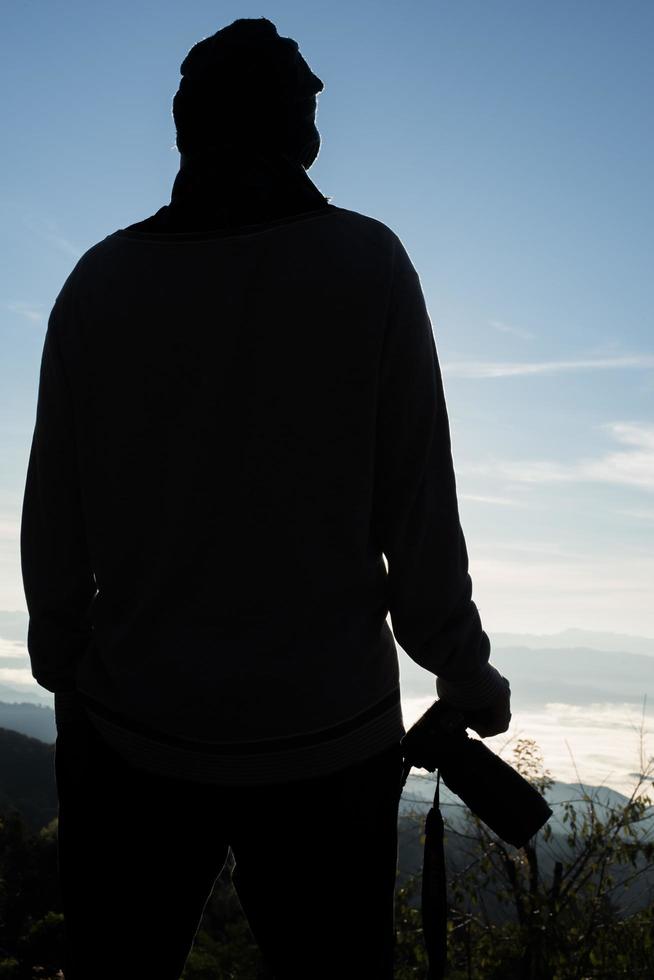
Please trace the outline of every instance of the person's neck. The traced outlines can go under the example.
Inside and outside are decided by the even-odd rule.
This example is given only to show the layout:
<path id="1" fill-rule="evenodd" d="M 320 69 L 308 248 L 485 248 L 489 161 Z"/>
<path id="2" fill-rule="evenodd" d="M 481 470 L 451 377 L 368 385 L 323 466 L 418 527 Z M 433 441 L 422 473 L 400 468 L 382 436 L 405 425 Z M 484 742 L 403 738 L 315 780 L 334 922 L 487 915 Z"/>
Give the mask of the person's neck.
<path id="1" fill-rule="evenodd" d="M 311 180 L 302 164 L 281 153 L 255 153 L 239 155 L 224 148 L 214 147 L 193 155 L 181 154 L 180 168 L 173 185 L 167 218 L 179 230 L 198 230 L 255 223 L 292 214 L 315 210 L 328 205 L 328 201 Z"/>

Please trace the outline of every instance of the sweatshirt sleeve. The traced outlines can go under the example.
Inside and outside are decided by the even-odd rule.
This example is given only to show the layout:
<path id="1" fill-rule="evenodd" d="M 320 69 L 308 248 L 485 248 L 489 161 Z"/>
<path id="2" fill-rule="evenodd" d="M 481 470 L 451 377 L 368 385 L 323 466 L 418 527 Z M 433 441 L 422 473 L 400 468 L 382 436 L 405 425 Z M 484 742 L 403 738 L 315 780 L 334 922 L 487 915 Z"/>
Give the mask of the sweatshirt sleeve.
<path id="1" fill-rule="evenodd" d="M 386 328 L 380 371 L 377 448 L 376 511 L 382 549 L 388 564 L 388 602 L 394 635 L 409 657 L 436 676 L 436 693 L 455 707 L 474 710 L 488 705 L 508 683 L 489 662 L 490 645 L 473 598 L 466 545 L 459 518 L 447 409 L 434 336 L 419 277 L 401 241 L 396 238 Z"/>
<path id="2" fill-rule="evenodd" d="M 87 547 L 78 476 L 73 404 L 58 341 L 59 330 L 75 314 L 70 275 L 57 298 L 49 318 L 42 351 L 35 422 L 30 451 L 21 515 L 20 541 L 22 577 L 29 617 L 27 644 L 33 677 L 39 685 L 53 693 L 74 691 L 76 684 L 76 664 L 91 639 L 90 608 L 96 592 L 96 585 Z"/>

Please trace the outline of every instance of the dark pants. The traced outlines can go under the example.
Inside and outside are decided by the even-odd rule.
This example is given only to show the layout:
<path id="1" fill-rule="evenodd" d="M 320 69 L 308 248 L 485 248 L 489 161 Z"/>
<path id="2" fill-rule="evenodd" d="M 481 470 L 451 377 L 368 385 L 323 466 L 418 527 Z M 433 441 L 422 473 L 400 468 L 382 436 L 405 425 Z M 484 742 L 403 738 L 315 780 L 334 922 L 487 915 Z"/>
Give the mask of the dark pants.
<path id="1" fill-rule="evenodd" d="M 214 883 L 226 863 L 230 846 L 235 860 L 232 881 L 267 968 L 276 980 L 392 980 L 395 938 L 394 897 L 398 851 L 398 818 L 402 757 L 399 743 L 369 760 L 332 775 L 272 786 L 232 787 L 202 784 L 151 774 L 129 765 L 103 741 L 81 709 L 75 720 L 61 729 L 56 739 L 55 768 L 59 801 L 58 870 L 67 942 L 66 980 L 179 980 Z"/>

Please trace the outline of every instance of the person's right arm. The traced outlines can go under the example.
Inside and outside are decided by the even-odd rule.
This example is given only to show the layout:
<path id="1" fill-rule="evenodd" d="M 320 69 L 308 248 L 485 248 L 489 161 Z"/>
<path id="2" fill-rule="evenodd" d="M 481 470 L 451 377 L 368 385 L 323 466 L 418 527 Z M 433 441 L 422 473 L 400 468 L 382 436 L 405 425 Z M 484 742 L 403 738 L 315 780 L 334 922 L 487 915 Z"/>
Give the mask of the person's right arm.
<path id="1" fill-rule="evenodd" d="M 485 712 L 477 717 L 484 736 L 508 729 L 507 709 L 508 683 L 489 662 L 490 643 L 473 599 L 466 544 L 459 517 L 447 410 L 434 336 L 419 277 L 400 239 L 396 239 L 385 336 L 380 370 L 375 493 L 375 519 L 388 568 L 388 600 L 393 632 L 403 649 L 416 662 L 435 675 L 437 696 L 465 712 Z"/>

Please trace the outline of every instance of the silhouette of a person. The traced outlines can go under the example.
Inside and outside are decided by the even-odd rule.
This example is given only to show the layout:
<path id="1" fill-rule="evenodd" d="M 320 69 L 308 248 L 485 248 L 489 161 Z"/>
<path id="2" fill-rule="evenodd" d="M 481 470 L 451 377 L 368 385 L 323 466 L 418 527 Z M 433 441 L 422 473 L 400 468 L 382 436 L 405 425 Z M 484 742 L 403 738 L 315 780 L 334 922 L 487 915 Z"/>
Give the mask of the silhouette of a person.
<path id="1" fill-rule="evenodd" d="M 489 644 L 473 600 L 464 538 L 459 524 L 446 408 L 433 334 L 417 274 L 399 238 L 380 221 L 330 204 L 307 175 L 321 145 L 314 114 L 323 83 L 309 68 L 294 42 L 263 18 L 237 20 L 189 50 L 172 107 L 181 162 L 168 206 L 100 241 L 81 258 L 56 299 L 46 334 L 21 529 L 23 579 L 30 618 L 28 645 L 35 680 L 54 694 L 57 726 L 55 765 L 59 802 L 58 869 L 66 932 L 65 980 L 179 980 L 206 903 L 232 849 L 234 884 L 265 964 L 263 975 L 284 980 L 389 980 L 393 977 L 394 913 L 403 728 L 395 634 L 411 657 L 437 676 L 437 691 L 455 706 L 478 710 L 480 735 L 506 730 L 507 684 L 489 663 Z"/>

